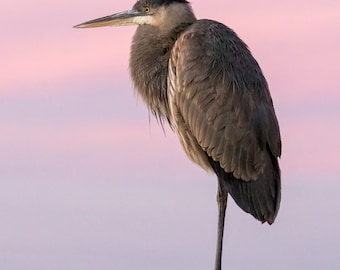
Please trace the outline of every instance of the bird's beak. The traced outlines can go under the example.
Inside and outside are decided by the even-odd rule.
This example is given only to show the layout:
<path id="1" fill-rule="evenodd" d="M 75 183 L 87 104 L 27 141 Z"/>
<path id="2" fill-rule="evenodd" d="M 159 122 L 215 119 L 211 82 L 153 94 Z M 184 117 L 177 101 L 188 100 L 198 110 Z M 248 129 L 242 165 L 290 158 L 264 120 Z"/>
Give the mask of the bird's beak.
<path id="1" fill-rule="evenodd" d="M 115 14 L 96 19 L 82 23 L 78 25 L 74 26 L 74 28 L 90 28 L 108 26 L 122 26 L 138 24 L 138 18 L 136 21 L 136 18 L 145 17 L 148 15 L 140 11 L 134 10 L 128 10 L 126 11 L 120 12 Z"/>

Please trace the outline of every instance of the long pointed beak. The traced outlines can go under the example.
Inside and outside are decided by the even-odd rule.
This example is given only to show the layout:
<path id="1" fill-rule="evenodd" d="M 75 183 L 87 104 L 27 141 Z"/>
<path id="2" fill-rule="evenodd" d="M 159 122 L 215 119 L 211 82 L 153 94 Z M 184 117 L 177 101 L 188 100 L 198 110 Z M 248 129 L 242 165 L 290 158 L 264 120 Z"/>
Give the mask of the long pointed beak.
<path id="1" fill-rule="evenodd" d="M 133 10 L 129 10 L 121 12 L 115 14 L 103 17 L 89 21 L 82 23 L 78 25 L 74 26 L 74 28 L 91 28 L 95 27 L 112 26 L 124 26 L 137 24 L 139 23 L 135 21 L 136 17 L 146 16 L 148 15 L 144 13 L 139 11 Z"/>

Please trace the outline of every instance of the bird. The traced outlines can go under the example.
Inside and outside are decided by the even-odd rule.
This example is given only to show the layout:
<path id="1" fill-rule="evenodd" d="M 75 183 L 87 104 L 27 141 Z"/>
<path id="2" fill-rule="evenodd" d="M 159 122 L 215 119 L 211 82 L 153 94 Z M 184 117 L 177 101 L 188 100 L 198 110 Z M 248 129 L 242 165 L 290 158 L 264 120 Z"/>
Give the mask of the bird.
<path id="1" fill-rule="evenodd" d="M 278 122 L 267 82 L 260 67 L 247 46 L 231 28 L 217 21 L 206 19 L 197 19 L 189 2 L 185 0 L 139 0 L 133 5 L 132 9 L 96 19 L 74 26 L 75 28 L 138 25 L 133 38 L 130 53 L 129 68 L 131 78 L 137 91 L 151 112 L 161 124 L 168 123 L 177 136 L 187 156 L 205 170 L 217 174 L 217 197 L 218 213 L 217 242 L 214 270 L 221 270 L 224 227 L 228 196 L 230 195 L 241 209 L 263 223 L 272 224 L 278 214 L 281 198 L 281 174 L 278 160 L 281 155 L 281 136 Z"/>

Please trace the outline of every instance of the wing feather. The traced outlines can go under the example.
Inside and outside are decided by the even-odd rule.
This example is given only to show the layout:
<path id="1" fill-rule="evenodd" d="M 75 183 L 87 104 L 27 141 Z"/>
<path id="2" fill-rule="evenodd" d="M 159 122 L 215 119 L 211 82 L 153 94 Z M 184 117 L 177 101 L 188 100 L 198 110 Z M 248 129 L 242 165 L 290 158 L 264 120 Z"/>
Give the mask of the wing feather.
<path id="1" fill-rule="evenodd" d="M 169 64 L 169 73 L 168 90 L 170 110 L 172 114 L 171 122 L 179 136 L 184 149 L 190 158 L 205 169 L 212 169 L 218 176 L 226 179 L 230 186 L 230 193 L 238 204 L 246 211 L 263 221 L 273 222 L 279 206 L 280 188 L 280 176 L 277 160 L 281 153 L 281 143 L 279 129 L 272 102 L 266 81 L 256 61 L 252 56 L 247 47 L 236 35 L 232 30 L 223 25 L 216 22 L 201 19 L 184 32 L 176 42 L 172 52 Z"/>

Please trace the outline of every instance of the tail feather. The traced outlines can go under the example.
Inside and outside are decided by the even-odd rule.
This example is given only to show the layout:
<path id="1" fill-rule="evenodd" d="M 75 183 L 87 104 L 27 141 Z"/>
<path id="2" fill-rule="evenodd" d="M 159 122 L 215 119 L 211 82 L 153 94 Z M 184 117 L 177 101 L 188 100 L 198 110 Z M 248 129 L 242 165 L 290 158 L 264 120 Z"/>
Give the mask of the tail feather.
<path id="1" fill-rule="evenodd" d="M 232 173 L 225 172 L 218 162 L 214 161 L 210 158 L 210 163 L 215 172 L 220 180 L 225 181 L 227 185 L 229 194 L 232 196 L 238 206 L 246 212 L 252 215 L 263 223 L 267 222 L 272 225 L 276 217 L 279 209 L 281 197 L 281 188 L 280 171 L 277 159 L 273 157 L 268 157 L 268 160 L 266 168 L 262 174 L 255 180 L 245 181 L 244 180 L 235 178 Z"/>

